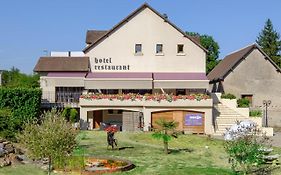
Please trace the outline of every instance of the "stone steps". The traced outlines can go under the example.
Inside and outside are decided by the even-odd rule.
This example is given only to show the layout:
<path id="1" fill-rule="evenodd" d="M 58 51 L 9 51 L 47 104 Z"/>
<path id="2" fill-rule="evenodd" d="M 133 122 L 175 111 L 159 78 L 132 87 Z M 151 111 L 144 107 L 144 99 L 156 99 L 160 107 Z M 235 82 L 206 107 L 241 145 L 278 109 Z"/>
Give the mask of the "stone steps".
<path id="1" fill-rule="evenodd" d="M 248 117 L 242 116 L 242 115 L 238 113 L 234 110 L 222 104 L 218 104 L 214 106 L 215 108 L 219 113 L 216 119 L 215 124 L 216 122 L 215 131 L 215 135 L 221 135 L 226 132 L 226 128 L 230 128 L 233 125 L 238 121 L 240 121 L 248 119 Z"/>

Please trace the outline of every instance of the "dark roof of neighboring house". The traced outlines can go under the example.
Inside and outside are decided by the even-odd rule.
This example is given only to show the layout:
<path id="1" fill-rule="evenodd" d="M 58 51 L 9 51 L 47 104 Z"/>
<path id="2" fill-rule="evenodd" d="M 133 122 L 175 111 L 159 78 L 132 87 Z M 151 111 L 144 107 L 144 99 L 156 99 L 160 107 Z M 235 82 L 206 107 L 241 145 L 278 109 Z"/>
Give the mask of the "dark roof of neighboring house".
<path id="1" fill-rule="evenodd" d="M 111 29 L 105 33 L 104 34 L 103 36 L 98 39 L 95 39 L 95 42 L 92 43 L 83 50 L 86 53 L 92 48 L 99 44 L 100 43 L 110 35 L 120 28 L 134 17 L 145 9 L 148 8 L 160 17 L 166 22 L 176 29 L 178 31 L 184 36 L 189 39 L 203 50 L 208 53 L 207 49 L 206 49 L 202 46 L 200 44 L 197 40 L 190 36 L 180 29 L 166 18 L 146 3 L 143 4 L 143 5 L 130 14 L 124 19 L 116 25 Z M 87 42 L 87 39 L 86 40 Z"/>
<path id="2" fill-rule="evenodd" d="M 254 49 L 258 49 L 265 57 L 265 58 L 269 60 L 274 67 L 275 67 L 277 71 L 281 72 L 281 70 L 266 54 L 257 44 L 253 44 L 244 48 L 232 53 L 228 55 L 211 71 L 207 76 L 210 81 L 215 81 L 222 80 L 233 70 L 239 65 L 241 61 L 247 57 Z"/>
<path id="3" fill-rule="evenodd" d="M 64 71 L 73 72 L 80 71 L 78 72 L 89 71 L 89 57 L 40 57 L 34 69 L 35 72 L 60 72 Z"/>
<path id="4" fill-rule="evenodd" d="M 105 35 L 108 31 L 102 30 L 88 30 L 86 36 L 86 43 L 89 44 L 95 43 L 96 41 Z"/>

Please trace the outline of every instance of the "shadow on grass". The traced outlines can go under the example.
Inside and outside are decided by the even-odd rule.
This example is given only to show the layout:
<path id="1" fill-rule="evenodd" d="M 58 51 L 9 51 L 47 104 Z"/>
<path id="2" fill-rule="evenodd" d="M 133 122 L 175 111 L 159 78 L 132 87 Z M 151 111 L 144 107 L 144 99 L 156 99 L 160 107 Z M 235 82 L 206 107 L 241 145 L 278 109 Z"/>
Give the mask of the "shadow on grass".
<path id="1" fill-rule="evenodd" d="M 119 147 L 118 150 L 131 149 L 135 147 L 130 146 L 126 146 L 124 147 Z"/>
<path id="2" fill-rule="evenodd" d="M 175 154 L 183 152 L 188 152 L 189 153 L 194 152 L 194 149 L 190 148 L 183 148 L 179 149 L 169 149 L 169 154 Z"/>

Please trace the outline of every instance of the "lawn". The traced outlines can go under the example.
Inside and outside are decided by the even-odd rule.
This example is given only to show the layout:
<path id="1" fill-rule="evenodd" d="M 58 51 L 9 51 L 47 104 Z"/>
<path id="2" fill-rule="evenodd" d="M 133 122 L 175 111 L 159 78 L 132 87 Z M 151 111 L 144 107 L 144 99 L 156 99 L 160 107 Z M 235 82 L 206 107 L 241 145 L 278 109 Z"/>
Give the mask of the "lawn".
<path id="1" fill-rule="evenodd" d="M 106 133 L 102 131 L 81 131 L 78 137 L 80 148 L 73 153 L 77 155 L 82 154 L 94 156 L 98 156 L 115 157 L 129 160 L 135 164 L 135 168 L 127 172 L 113 173 L 117 175 L 119 174 L 136 175 L 142 174 L 153 175 L 166 175 L 175 174 L 179 175 L 184 174 L 207 175 L 225 175 L 232 174 L 228 162 L 226 153 L 224 152 L 223 141 L 214 139 L 207 138 L 206 136 L 188 135 L 180 135 L 178 139 L 174 139 L 170 142 L 169 146 L 172 151 L 168 156 L 163 153 L 163 148 L 161 140 L 156 140 L 152 138 L 151 133 L 134 133 L 124 132 L 115 134 L 118 141 L 119 148 L 125 148 L 120 150 L 107 150 Z M 11 175 L 22 175 L 20 174 L 29 175 L 38 175 L 45 174 L 39 168 L 29 165 L 22 165 L 19 166 L 0 169 L 0 174 Z M 276 149 L 275 152 L 281 154 L 281 149 Z M 281 174 L 280 168 L 275 174 Z"/>

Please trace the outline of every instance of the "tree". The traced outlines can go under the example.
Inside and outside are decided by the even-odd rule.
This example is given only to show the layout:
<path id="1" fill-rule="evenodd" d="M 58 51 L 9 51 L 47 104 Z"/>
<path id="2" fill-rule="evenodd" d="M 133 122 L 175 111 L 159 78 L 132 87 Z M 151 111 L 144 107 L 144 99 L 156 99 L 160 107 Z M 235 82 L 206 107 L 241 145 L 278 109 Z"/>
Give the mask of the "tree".
<path id="1" fill-rule="evenodd" d="M 219 56 L 219 47 L 218 43 L 214 40 L 212 36 L 206 35 L 200 35 L 199 33 L 193 32 L 186 32 L 188 36 L 198 37 L 200 41 L 200 43 L 204 48 L 208 50 L 206 61 L 206 73 L 208 74 L 219 62 L 218 58 Z"/>
<path id="2" fill-rule="evenodd" d="M 155 122 L 158 126 L 158 127 L 155 131 L 152 136 L 157 139 L 162 139 L 163 141 L 164 147 L 164 151 L 167 155 L 169 153 L 168 148 L 168 143 L 171 139 L 173 137 L 171 136 L 176 137 L 176 135 L 174 131 L 178 124 L 178 123 L 173 120 L 171 121 L 167 121 L 161 118 L 162 119 L 158 120 Z"/>
<path id="3" fill-rule="evenodd" d="M 257 38 L 256 42 L 260 45 L 263 51 L 280 67 L 281 67 L 281 45 L 280 34 L 274 30 L 273 25 L 270 19 L 267 19 L 267 20 L 264 27 Z"/>
<path id="4" fill-rule="evenodd" d="M 36 88 L 40 86 L 39 83 L 39 78 L 40 76 L 38 74 L 28 75 L 25 74 L 20 72 L 20 70 L 14 67 L 12 67 L 11 70 L 7 71 L 3 71 L 2 76 L 2 80 L 3 84 L 1 84 L 5 87 L 15 88 L 17 87 L 30 88 Z"/>
<path id="5" fill-rule="evenodd" d="M 63 160 L 65 156 L 71 153 L 77 144 L 75 139 L 78 133 L 71 125 L 71 124 L 64 119 L 59 111 L 52 109 L 52 110 L 44 113 L 42 117 L 42 121 L 38 122 L 36 119 L 34 122 L 27 123 L 22 135 L 19 136 L 21 143 L 27 148 L 29 152 L 32 157 L 37 159 L 48 158 L 49 162 L 48 174 L 50 175 L 52 162 L 55 160 Z"/>

